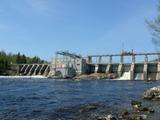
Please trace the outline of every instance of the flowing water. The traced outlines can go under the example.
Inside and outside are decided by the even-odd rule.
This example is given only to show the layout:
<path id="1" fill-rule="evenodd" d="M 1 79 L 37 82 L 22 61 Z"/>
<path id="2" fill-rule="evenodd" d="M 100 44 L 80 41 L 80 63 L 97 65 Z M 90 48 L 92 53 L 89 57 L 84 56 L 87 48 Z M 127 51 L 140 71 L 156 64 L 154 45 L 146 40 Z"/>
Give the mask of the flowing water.
<path id="1" fill-rule="evenodd" d="M 128 72 L 124 72 L 122 76 L 122 78 L 121 76 L 119 80 L 130 80 L 130 71 Z"/>
<path id="2" fill-rule="evenodd" d="M 136 74 L 135 75 L 135 80 L 143 80 L 143 73 L 138 73 Z"/>
<path id="3" fill-rule="evenodd" d="M 77 107 L 85 105 L 92 103 L 96 103 L 98 102 L 103 103 L 109 105 L 114 105 L 119 104 L 123 106 L 129 106 L 131 100 L 135 99 L 139 99 L 142 95 L 144 91 L 151 87 L 155 86 L 160 85 L 160 81 L 155 81 L 150 83 L 143 81 L 132 81 L 98 80 L 88 80 L 84 81 L 64 80 L 42 79 L 0 79 L 0 119 L 9 120 L 15 119 L 18 120 L 24 119 L 31 120 L 29 119 L 40 120 L 54 120 L 58 119 L 63 116 L 58 116 L 57 113 L 58 110 L 64 110 L 61 108 L 73 108 L 76 110 Z M 70 112 L 65 112 L 63 118 L 64 120 L 70 118 L 74 118 L 74 111 L 70 110 Z"/>

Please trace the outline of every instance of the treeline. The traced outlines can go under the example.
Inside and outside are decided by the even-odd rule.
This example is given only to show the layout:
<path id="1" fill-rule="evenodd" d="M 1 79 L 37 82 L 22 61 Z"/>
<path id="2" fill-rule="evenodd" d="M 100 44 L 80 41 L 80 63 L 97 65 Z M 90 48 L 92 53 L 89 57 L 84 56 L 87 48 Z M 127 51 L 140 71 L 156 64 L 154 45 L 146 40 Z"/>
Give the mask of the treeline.
<path id="1" fill-rule="evenodd" d="M 41 63 L 46 63 L 46 61 L 42 60 L 38 57 L 36 56 L 32 58 L 30 57 L 25 56 L 27 55 L 21 54 L 19 51 L 17 54 L 7 53 L 4 51 L 0 51 L 0 72 L 3 71 L 8 70 L 6 69 L 10 69 L 11 66 L 15 64 L 26 64 Z"/>

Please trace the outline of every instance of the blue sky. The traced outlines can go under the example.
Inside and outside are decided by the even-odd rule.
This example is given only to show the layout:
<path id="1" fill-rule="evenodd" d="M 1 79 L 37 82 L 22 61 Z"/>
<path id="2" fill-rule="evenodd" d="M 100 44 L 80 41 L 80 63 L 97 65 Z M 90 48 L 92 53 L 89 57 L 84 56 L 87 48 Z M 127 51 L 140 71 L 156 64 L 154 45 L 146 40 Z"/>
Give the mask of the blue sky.
<path id="1" fill-rule="evenodd" d="M 67 50 L 85 55 L 92 54 L 96 54 L 119 53 L 122 49 L 127 50 L 133 49 L 138 52 L 151 52 L 155 51 L 154 45 L 152 44 L 150 32 L 145 22 L 146 19 L 152 20 L 156 16 L 157 12 L 157 0 L 0 0 L 0 49 L 8 52 L 17 53 L 18 51 L 25 54 L 29 56 L 38 56 L 44 59 L 49 60 L 54 56 L 55 51 L 62 50 Z"/>

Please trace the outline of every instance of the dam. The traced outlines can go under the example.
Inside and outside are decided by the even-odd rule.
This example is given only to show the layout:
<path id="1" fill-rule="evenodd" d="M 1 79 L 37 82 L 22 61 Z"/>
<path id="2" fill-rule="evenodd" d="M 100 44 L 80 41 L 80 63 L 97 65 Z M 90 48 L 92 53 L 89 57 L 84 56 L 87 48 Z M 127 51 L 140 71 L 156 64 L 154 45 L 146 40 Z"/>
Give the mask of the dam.
<path id="1" fill-rule="evenodd" d="M 18 74 L 22 76 L 34 76 L 39 75 L 48 76 L 48 75 L 50 71 L 50 64 L 19 64 L 18 67 L 19 65 L 18 70 Z"/>
<path id="2" fill-rule="evenodd" d="M 19 65 L 19 67 L 18 71 L 19 75 L 30 75 L 28 76 L 37 75 L 42 75 L 51 77 L 66 78 L 72 78 L 76 76 L 85 75 L 83 74 L 88 75 L 96 73 L 110 74 L 116 76 L 113 78 L 117 79 L 138 80 L 160 80 L 160 62 L 158 58 L 160 54 L 160 53 L 134 53 L 133 51 L 129 52 L 127 52 L 123 51 L 123 52 L 119 54 L 115 54 L 95 55 L 90 55 L 86 57 L 83 57 L 74 53 L 70 53 L 66 51 L 59 51 L 55 53 L 55 57 L 50 64 L 23 64 Z M 144 60 L 140 61 L 136 61 L 136 58 L 140 56 Z M 126 57 L 127 58 L 129 57 L 132 59 L 129 61 L 125 62 Z M 118 61 L 114 62 L 114 58 L 117 58 Z M 152 58 L 152 60 L 149 60 L 150 55 Z"/>
<path id="3" fill-rule="evenodd" d="M 88 67 L 87 72 L 88 74 L 95 73 L 101 73 L 116 74 L 118 79 L 119 78 L 133 80 L 160 80 L 160 64 L 159 60 L 155 58 L 155 60 L 153 61 L 149 61 L 148 58 L 150 56 L 156 56 L 160 55 L 160 53 L 139 53 L 127 52 L 123 52 L 120 54 L 100 55 L 94 55 L 88 56 Z M 136 57 L 138 56 L 142 56 L 144 59 L 144 61 L 142 62 L 136 62 Z M 120 59 L 119 63 L 114 63 L 113 61 L 113 57 L 119 57 Z M 125 57 L 131 57 L 131 62 L 125 63 L 124 61 Z M 109 61 L 108 63 L 104 63 L 102 62 L 103 58 L 107 58 L 106 57 L 110 60 Z M 94 59 L 98 60 L 98 61 L 93 63 Z"/>

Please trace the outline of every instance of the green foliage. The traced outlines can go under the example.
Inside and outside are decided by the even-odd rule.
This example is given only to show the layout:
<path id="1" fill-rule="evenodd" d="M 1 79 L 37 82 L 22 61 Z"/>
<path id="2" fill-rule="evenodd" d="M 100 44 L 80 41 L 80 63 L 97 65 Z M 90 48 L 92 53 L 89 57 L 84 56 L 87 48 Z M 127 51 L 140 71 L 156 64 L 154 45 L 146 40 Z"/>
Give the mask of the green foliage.
<path id="1" fill-rule="evenodd" d="M 40 63 L 45 63 L 45 61 L 40 59 L 40 58 L 36 56 L 32 58 L 30 57 L 26 57 L 23 53 L 22 56 L 20 52 L 19 52 L 16 54 L 10 54 L 12 53 L 7 54 L 6 52 L 2 51 L 0 51 L 0 73 L 5 71 L 6 70 L 10 69 L 11 65 L 14 64 L 25 64 Z"/>
<path id="2" fill-rule="evenodd" d="M 156 18 L 154 20 L 150 21 L 146 21 L 151 31 L 152 35 L 152 41 L 155 46 L 157 50 L 159 50 L 160 44 L 160 3 L 159 1 L 158 8 L 158 14 Z"/>
<path id="3" fill-rule="evenodd" d="M 0 71 L 4 71 L 2 70 L 7 69 L 10 67 L 9 60 L 7 57 L 6 53 L 3 51 L 1 51 L 0 54 Z"/>

